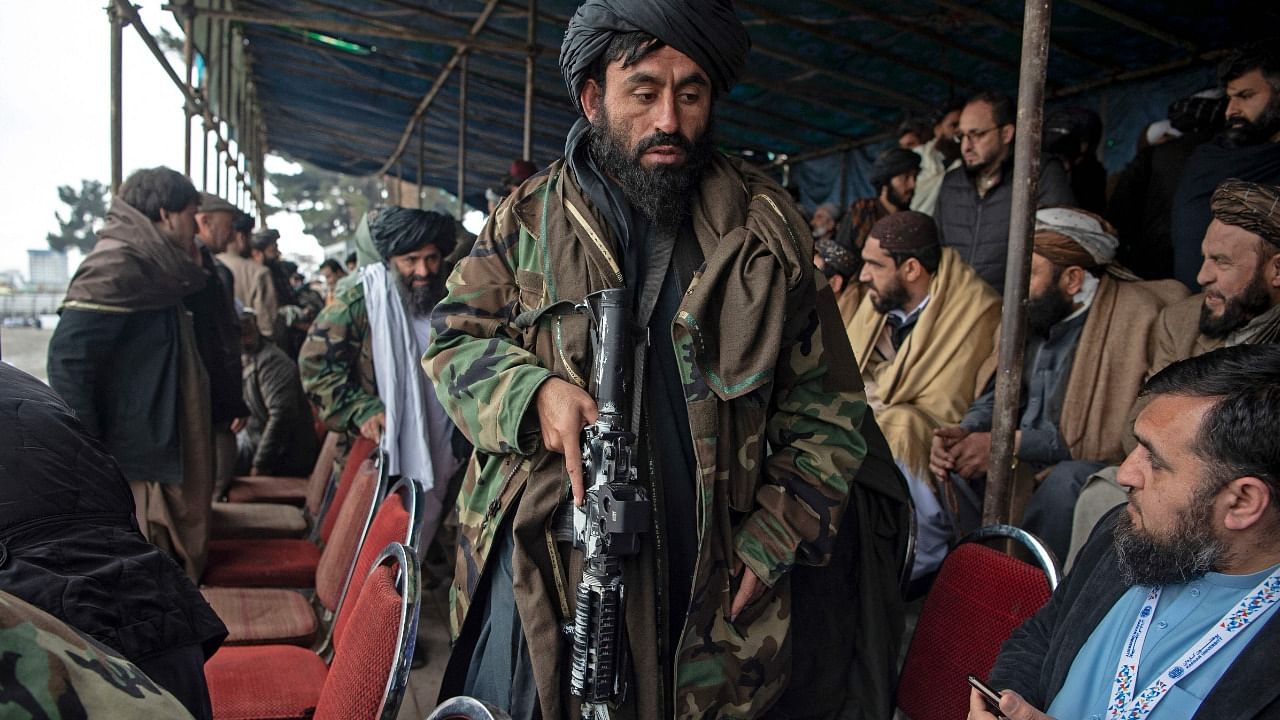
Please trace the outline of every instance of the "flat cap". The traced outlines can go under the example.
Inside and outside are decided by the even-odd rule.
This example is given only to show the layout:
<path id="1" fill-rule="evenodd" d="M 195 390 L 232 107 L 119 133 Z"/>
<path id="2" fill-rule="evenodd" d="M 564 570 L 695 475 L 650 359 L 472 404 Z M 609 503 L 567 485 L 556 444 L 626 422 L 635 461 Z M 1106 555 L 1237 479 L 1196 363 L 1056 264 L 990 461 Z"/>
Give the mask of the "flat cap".
<path id="1" fill-rule="evenodd" d="M 221 212 L 227 212 L 237 216 L 241 212 L 238 208 L 226 200 L 216 195 L 206 192 L 201 192 L 198 212 L 202 213 Z"/>

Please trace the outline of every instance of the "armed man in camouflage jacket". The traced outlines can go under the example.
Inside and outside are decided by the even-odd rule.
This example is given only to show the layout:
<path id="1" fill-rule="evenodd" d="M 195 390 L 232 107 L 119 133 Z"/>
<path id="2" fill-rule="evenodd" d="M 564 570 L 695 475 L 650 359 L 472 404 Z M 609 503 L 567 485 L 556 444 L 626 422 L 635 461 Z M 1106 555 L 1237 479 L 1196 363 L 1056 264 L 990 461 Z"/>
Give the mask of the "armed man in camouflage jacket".
<path id="1" fill-rule="evenodd" d="M 579 432 L 597 416 L 587 379 L 592 362 L 589 319 L 564 308 L 603 288 L 629 287 L 636 325 L 650 330 L 636 463 L 654 506 L 640 555 L 625 560 L 626 627 L 633 667 L 629 695 L 615 716 L 647 718 L 760 717 L 776 701 L 789 679 L 790 567 L 826 562 L 865 445 L 857 430 L 866 404 L 832 295 L 813 267 L 810 233 L 784 191 L 756 169 L 714 152 L 710 124 L 713 98 L 729 89 L 744 62 L 749 42 L 728 1 L 592 0 L 577 9 L 559 56 L 573 100 L 584 113 L 569 135 L 565 158 L 527 181 L 499 206 L 468 257 L 461 260 L 432 319 L 436 335 L 423 361 L 450 416 L 476 447 L 458 503 L 462 534 L 453 594 L 455 644 L 442 695 L 468 693 L 521 717 L 565 718 L 578 712 L 567 688 L 570 651 L 561 629 L 570 619 L 581 559 L 551 528 L 557 508 L 584 495 Z"/>
<path id="2" fill-rule="evenodd" d="M 455 442 L 456 430 L 428 385 L 418 362 L 429 343 L 431 310 L 444 294 L 444 279 L 449 272 L 444 259 L 455 247 L 453 219 L 439 213 L 390 206 L 369 212 L 369 233 L 382 261 L 365 266 L 355 282 L 345 285 L 317 317 L 298 356 L 303 388 L 330 430 L 351 435 L 358 433 L 378 443 L 388 459 L 390 475 L 411 477 L 426 483 L 429 490 L 424 511 L 424 537 L 432 538 L 448 497 L 449 482 L 461 465 L 465 443 Z"/>

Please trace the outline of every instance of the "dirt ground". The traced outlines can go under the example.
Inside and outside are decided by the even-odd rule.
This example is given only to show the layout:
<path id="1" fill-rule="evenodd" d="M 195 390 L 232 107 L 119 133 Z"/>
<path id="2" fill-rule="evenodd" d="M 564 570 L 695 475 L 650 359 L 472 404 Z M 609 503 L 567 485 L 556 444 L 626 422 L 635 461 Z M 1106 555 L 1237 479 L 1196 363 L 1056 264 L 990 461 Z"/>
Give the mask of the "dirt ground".
<path id="1" fill-rule="evenodd" d="M 53 332 L 51 329 L 15 328 L 0 328 L 0 359 L 42 380 L 47 382 L 46 371 L 47 348 Z"/>

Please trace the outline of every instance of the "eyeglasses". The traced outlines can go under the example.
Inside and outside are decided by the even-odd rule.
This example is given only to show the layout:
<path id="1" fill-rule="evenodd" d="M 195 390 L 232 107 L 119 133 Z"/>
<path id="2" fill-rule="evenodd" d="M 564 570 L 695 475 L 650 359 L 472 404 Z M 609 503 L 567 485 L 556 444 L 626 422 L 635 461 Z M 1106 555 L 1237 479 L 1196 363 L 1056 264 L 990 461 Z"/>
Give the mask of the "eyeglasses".
<path id="1" fill-rule="evenodd" d="M 999 126 L 993 126 L 984 130 L 973 130 L 966 132 L 961 132 L 956 135 L 956 140 L 962 143 L 966 140 L 975 144 L 988 134 L 993 131 L 999 128 Z"/>

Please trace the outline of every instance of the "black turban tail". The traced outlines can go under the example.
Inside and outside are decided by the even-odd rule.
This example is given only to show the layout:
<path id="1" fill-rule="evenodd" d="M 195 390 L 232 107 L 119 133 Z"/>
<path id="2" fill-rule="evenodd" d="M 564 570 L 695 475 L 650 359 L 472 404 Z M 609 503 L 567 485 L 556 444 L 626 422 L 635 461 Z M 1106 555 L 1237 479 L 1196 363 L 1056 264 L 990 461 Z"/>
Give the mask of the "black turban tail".
<path id="1" fill-rule="evenodd" d="M 377 250 L 384 260 L 394 256 L 407 254 L 429 243 L 437 246 L 443 256 L 447 256 L 454 248 L 456 243 L 454 219 L 441 213 L 392 206 L 381 209 L 369 224 L 370 235 Z"/>
<path id="2" fill-rule="evenodd" d="M 580 113 L 579 95 L 592 66 L 603 53 L 616 34 L 640 31 L 649 34 L 692 59 L 705 71 L 718 94 L 728 92 L 743 69 L 750 46 L 749 36 L 735 13 L 730 0 L 587 0 L 577 9 L 567 28 L 560 53 L 561 70 L 573 103 Z"/>

